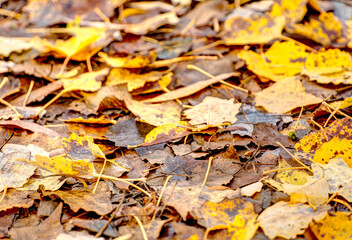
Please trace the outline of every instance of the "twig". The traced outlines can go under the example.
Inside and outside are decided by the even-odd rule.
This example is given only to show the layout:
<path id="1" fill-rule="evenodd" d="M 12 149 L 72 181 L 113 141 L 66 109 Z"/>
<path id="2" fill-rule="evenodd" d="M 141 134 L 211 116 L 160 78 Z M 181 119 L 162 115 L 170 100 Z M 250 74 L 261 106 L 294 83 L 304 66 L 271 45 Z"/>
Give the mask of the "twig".
<path id="1" fill-rule="evenodd" d="M 152 222 L 155 218 L 157 213 L 157 209 L 159 206 L 161 202 L 162 197 L 165 189 L 168 182 L 172 176 L 173 175 L 169 175 L 166 179 L 160 194 L 158 201 L 157 200 L 156 210 L 153 215 L 152 220 Z"/>
<path id="2" fill-rule="evenodd" d="M 29 88 L 26 95 L 23 103 L 23 107 L 22 110 L 24 111 L 29 97 L 34 85 L 34 81 L 32 80 L 31 80 Z"/>
<path id="3" fill-rule="evenodd" d="M 7 192 L 7 186 L 5 184 L 1 170 L 0 171 L 0 176 L 1 182 L 4 187 L 3 193 L 0 199 L 0 204 L 1 204 L 5 197 Z"/>
<path id="4" fill-rule="evenodd" d="M 142 223 L 138 217 L 134 214 L 131 215 L 134 217 L 138 224 L 142 233 L 143 238 L 144 240 L 148 240 L 148 238 Z"/>
<path id="5" fill-rule="evenodd" d="M 286 168 L 274 169 L 266 171 L 262 173 L 264 175 L 274 172 L 288 170 L 292 170 L 307 169 L 304 167 L 288 167 Z"/>
<path id="6" fill-rule="evenodd" d="M 114 211 L 111 215 L 106 224 L 100 229 L 98 233 L 96 233 L 95 237 L 98 238 L 100 237 L 108 226 L 116 216 L 116 215 L 119 211 L 122 206 L 125 199 L 126 193 L 125 188 L 123 191 L 123 196 L 118 205 Z"/>
<path id="7" fill-rule="evenodd" d="M 288 151 L 280 142 L 276 142 L 279 146 L 283 148 L 292 158 L 306 169 L 312 173 L 314 172 L 307 166 L 303 163 L 297 158 Z"/>
<path id="8" fill-rule="evenodd" d="M 11 134 L 9 138 L 4 141 L 4 142 L 0 147 L 0 152 L 4 146 L 8 143 L 13 136 L 14 134 L 14 132 L 11 132 Z"/>
<path id="9" fill-rule="evenodd" d="M 198 71 L 203 74 L 213 79 L 215 79 L 219 82 L 232 88 L 242 91 L 246 93 L 248 93 L 248 90 L 242 88 L 228 83 L 226 81 L 219 79 L 213 75 L 194 65 L 187 65 L 187 66 L 188 69 L 192 69 Z"/>
<path id="10" fill-rule="evenodd" d="M 211 168 L 212 162 L 214 158 L 212 157 L 210 157 L 208 163 L 208 165 L 205 177 L 202 184 L 201 188 L 198 194 L 198 196 L 200 195 L 204 187 L 206 182 Z"/>
<path id="11" fill-rule="evenodd" d="M 352 117 L 348 115 L 336 108 L 330 105 L 324 101 L 323 100 L 322 104 L 334 110 L 338 113 L 350 119 L 351 121 L 352 119 Z"/>

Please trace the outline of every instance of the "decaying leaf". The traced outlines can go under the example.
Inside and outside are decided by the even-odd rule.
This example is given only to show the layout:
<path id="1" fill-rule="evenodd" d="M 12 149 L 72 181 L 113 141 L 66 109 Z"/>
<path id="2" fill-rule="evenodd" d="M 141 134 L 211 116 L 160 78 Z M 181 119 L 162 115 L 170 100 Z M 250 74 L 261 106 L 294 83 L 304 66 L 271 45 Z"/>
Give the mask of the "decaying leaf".
<path id="1" fill-rule="evenodd" d="M 326 84 L 330 83 L 337 84 L 352 84 L 352 71 L 351 73 L 352 65 L 351 56 L 348 52 L 342 51 L 338 49 L 330 49 L 325 51 L 321 51 L 317 53 L 312 53 L 307 57 L 304 70 L 303 69 L 302 74 L 309 76 L 310 80 L 315 81 L 319 83 Z"/>
<path id="2" fill-rule="evenodd" d="M 256 222 L 256 215 L 254 212 L 253 206 L 250 202 L 246 202 L 245 200 L 237 198 L 233 199 L 229 199 L 225 198 L 224 200 L 218 203 L 207 201 L 199 208 L 194 208 L 193 211 L 198 219 L 198 223 L 203 226 L 206 227 L 208 232 L 212 230 L 226 229 L 229 237 L 232 239 L 242 239 L 246 240 L 252 239 L 259 225 Z"/>
<path id="3" fill-rule="evenodd" d="M 315 152 L 315 153 L 314 157 L 312 161 L 317 163 L 328 164 L 331 158 L 332 159 L 337 158 L 339 157 L 344 159 L 344 160 L 351 169 L 352 167 L 352 140 L 345 139 L 345 138 L 340 140 L 338 136 L 336 136 L 328 142 L 323 143 Z"/>
<path id="4" fill-rule="evenodd" d="M 351 222 L 349 214 L 348 214 L 344 212 L 339 212 L 339 211 L 332 215 L 328 214 L 323 218 L 317 221 L 313 221 L 310 225 L 310 227 L 315 236 L 320 240 L 339 239 L 343 240 L 344 239 L 348 239 L 351 237 L 352 233 L 352 222 Z"/>
<path id="5" fill-rule="evenodd" d="M 241 16 L 237 16 L 233 18 L 230 18 L 225 21 L 225 34 L 222 36 L 226 44 L 231 45 L 236 45 L 255 44 L 266 43 L 270 41 L 280 37 L 285 23 L 285 17 L 273 17 L 269 15 L 264 15 L 262 16 L 255 16 L 250 18 L 246 18 Z"/>
<path id="6" fill-rule="evenodd" d="M 295 184 L 289 183 L 280 183 L 272 179 L 267 179 L 266 182 L 277 189 L 286 193 L 290 195 L 290 199 L 292 203 L 309 203 L 315 206 L 324 206 L 328 200 L 329 194 L 328 196 L 329 190 L 329 185 L 326 179 L 324 179 L 324 172 L 317 164 L 312 164 L 312 168 L 315 175 L 307 177 L 307 181 L 303 184 L 299 184 L 298 185 L 296 181 Z M 300 176 L 295 177 L 299 178 Z"/>
<path id="7" fill-rule="evenodd" d="M 324 46 L 329 46 L 342 40 L 342 43 L 346 43 L 346 40 L 343 39 L 344 33 L 343 27 L 339 19 L 335 17 L 333 13 L 329 12 L 324 12 L 319 15 L 318 19 L 310 19 L 310 21 L 303 24 L 296 24 L 289 26 L 291 27 L 286 29 L 291 33 L 299 34 L 315 41 L 322 44 Z"/>

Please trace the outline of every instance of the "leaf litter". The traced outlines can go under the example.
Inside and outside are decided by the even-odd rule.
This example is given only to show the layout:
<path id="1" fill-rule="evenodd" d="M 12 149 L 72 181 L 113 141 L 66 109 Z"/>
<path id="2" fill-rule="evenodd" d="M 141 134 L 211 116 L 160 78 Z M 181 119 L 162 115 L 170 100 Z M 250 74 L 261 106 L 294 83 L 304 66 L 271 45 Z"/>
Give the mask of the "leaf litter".
<path id="1" fill-rule="evenodd" d="M 345 239 L 350 238 L 351 190 L 351 114 L 351 27 L 350 16 L 342 15 L 337 4 L 330 8 L 316 0 L 234 1 L 219 0 L 201 1 L 70 1 L 45 1 L 3 1 L 0 19 L 1 36 L 0 41 L 0 159 L 0 190 L 1 238 L 25 239 L 274 239 L 278 237 L 288 239 Z M 341 2 L 342 6 L 351 10 L 351 6 Z"/>

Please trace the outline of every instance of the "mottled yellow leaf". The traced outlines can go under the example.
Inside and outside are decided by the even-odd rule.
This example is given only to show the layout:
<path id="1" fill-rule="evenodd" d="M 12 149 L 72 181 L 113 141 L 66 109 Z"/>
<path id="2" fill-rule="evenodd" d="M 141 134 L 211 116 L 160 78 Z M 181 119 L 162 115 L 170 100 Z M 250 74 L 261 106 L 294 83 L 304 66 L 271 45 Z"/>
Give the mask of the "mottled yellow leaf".
<path id="1" fill-rule="evenodd" d="M 90 175 L 89 174 L 95 173 L 95 170 L 92 162 L 88 162 L 84 160 L 73 160 L 68 157 L 62 156 L 55 156 L 51 158 L 44 156 L 39 155 L 35 155 L 35 161 L 27 161 L 31 164 L 38 167 L 42 168 L 55 174 L 70 176 L 74 176 L 89 177 Z"/>
<path id="2" fill-rule="evenodd" d="M 71 159 L 76 160 L 93 161 L 96 159 L 94 158 L 100 158 L 104 159 L 105 155 L 101 150 L 98 145 L 95 144 L 93 139 L 92 137 L 84 136 L 76 136 L 78 135 L 74 133 L 72 134 L 71 134 L 69 138 L 63 138 L 62 141 L 62 145 L 65 151 L 65 152 Z"/>
<path id="3" fill-rule="evenodd" d="M 319 15 L 318 19 L 310 18 L 310 21 L 303 24 L 294 24 L 289 27 L 285 29 L 291 33 L 302 35 L 319 43 L 320 43 L 324 46 L 328 46 L 339 41 L 347 41 L 344 39 L 340 39 L 344 36 L 344 31 L 341 23 L 339 19 L 331 12 L 323 12 Z"/>
<path id="4" fill-rule="evenodd" d="M 295 155 L 301 158 L 312 160 L 314 156 L 315 151 L 323 145 L 323 143 L 328 142 L 337 135 L 340 139 L 346 138 L 347 139 L 352 139 L 352 120 L 346 118 L 343 119 L 339 119 L 335 121 L 328 127 L 324 129 L 312 133 L 305 136 L 295 145 L 296 151 Z"/>
<path id="5" fill-rule="evenodd" d="M 225 199 L 218 203 L 207 201 L 199 208 L 192 209 L 198 219 L 198 224 L 206 227 L 207 231 L 223 229 L 227 229 L 227 234 L 230 239 L 241 239 L 246 240 L 252 239 L 258 227 L 256 220 L 257 214 L 255 214 L 254 209 L 252 203 L 251 203 L 239 198 L 231 199 Z"/>
<path id="6" fill-rule="evenodd" d="M 351 55 L 348 52 L 342 51 L 339 49 L 328 49 L 330 50 L 325 50 L 314 53 L 310 53 L 306 60 L 305 65 L 305 74 L 330 74 L 342 72 L 347 69 L 351 69 L 352 67 Z"/>
<path id="7" fill-rule="evenodd" d="M 352 235 L 352 223 L 350 215 L 348 212 L 340 212 L 338 211 L 331 215 L 327 214 L 323 219 L 317 221 L 313 221 L 310 225 L 310 227 L 315 236 L 319 240 L 332 240 L 330 239 L 338 240 L 342 240 L 351 239 Z"/>
<path id="8" fill-rule="evenodd" d="M 157 144 L 159 143 L 168 141 L 186 136 L 190 134 L 191 133 L 188 129 L 189 125 L 186 121 L 180 121 L 173 123 L 165 124 L 155 128 L 149 132 L 146 136 L 144 140 L 145 143 L 152 144 Z"/>
<path id="9" fill-rule="evenodd" d="M 275 17 L 268 15 L 264 15 L 262 16 L 255 16 L 247 18 L 241 16 L 237 16 L 230 18 L 225 21 L 224 27 L 225 33 L 223 36 L 225 43 L 229 45 L 237 45 L 254 44 L 267 43 L 272 40 L 280 37 L 285 23 L 285 17 Z"/>
<path id="10" fill-rule="evenodd" d="M 285 16 L 286 20 L 286 24 L 289 24 L 299 22 L 302 20 L 307 11 L 307 6 L 306 8 L 307 0 L 293 0 L 295 1 L 289 0 L 280 0 L 279 3 L 275 2 L 272 7 L 271 14 L 273 16 L 278 17 Z"/>
<path id="11" fill-rule="evenodd" d="M 309 173 L 305 170 L 289 169 L 291 170 L 284 170 L 278 171 L 278 173 L 276 175 L 276 179 L 278 179 L 281 183 L 288 184 L 298 185 L 302 185 L 306 183 L 310 177 Z M 278 168 L 280 169 L 287 168 L 291 168 L 292 166 L 287 163 L 284 159 L 280 159 Z"/>
<path id="12" fill-rule="evenodd" d="M 324 206 L 329 198 L 329 185 L 326 179 L 324 179 L 324 173 L 322 169 L 316 164 L 312 164 L 312 167 L 314 174 L 313 176 L 308 176 L 306 173 L 302 172 L 300 177 L 298 173 L 296 176 L 297 180 L 295 179 L 281 178 L 285 182 L 283 183 L 278 182 L 272 179 L 267 179 L 266 182 L 277 189 L 277 190 L 282 191 L 290 195 L 290 201 L 293 202 L 305 203 L 308 202 L 315 206 Z M 306 182 L 302 184 L 297 183 L 302 182 L 306 181 Z M 298 178 L 302 177 L 301 182 Z M 290 181 L 293 183 L 284 183 Z"/>
<path id="13" fill-rule="evenodd" d="M 345 139 L 345 138 L 340 140 L 338 136 L 336 136 L 328 142 L 323 143 L 321 147 L 317 149 L 314 156 L 313 161 L 317 163 L 327 164 L 330 160 L 331 159 L 339 157 L 343 158 L 350 168 L 352 168 L 352 140 Z"/>

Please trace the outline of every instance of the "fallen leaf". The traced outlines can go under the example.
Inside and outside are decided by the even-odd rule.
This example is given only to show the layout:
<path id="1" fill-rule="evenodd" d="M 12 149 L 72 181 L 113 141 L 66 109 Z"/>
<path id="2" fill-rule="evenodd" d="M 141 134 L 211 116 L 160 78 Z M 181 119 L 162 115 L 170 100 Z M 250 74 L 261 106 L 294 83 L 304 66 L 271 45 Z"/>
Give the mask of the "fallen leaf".
<path id="1" fill-rule="evenodd" d="M 52 214 L 37 226 L 32 226 L 17 228 L 11 228 L 9 232 L 12 239 L 51 239 L 57 236 L 61 233 L 64 232 L 64 229 L 60 222 L 63 204 L 62 202 L 61 202 Z M 47 230 L 50 229 L 50 231 Z"/>
<path id="2" fill-rule="evenodd" d="M 142 68 L 148 66 L 153 60 L 154 62 L 155 54 L 151 54 L 151 56 L 145 56 L 125 57 L 109 57 L 106 53 L 100 52 L 98 54 L 102 59 L 105 62 L 112 67 L 117 68 Z"/>
<path id="3" fill-rule="evenodd" d="M 138 120 L 149 124 L 155 126 L 160 126 L 165 124 L 174 123 L 180 121 L 181 113 L 181 109 L 180 105 L 175 102 L 170 101 L 168 102 L 157 104 L 148 104 L 140 102 L 130 99 L 126 99 L 125 102 L 127 107 L 132 113 L 138 117 Z"/>
<path id="4" fill-rule="evenodd" d="M 332 83 L 336 85 L 341 84 L 352 84 L 352 71 L 351 73 L 352 65 L 351 56 L 348 52 L 342 51 L 339 49 L 330 49 L 325 51 L 321 51 L 317 53 L 312 53 L 308 56 L 306 60 L 305 67 L 302 72 L 302 74 L 307 75 L 311 81 L 317 81 L 318 83 L 325 84 Z"/>
<path id="5" fill-rule="evenodd" d="M 340 41 L 346 43 L 346 39 L 343 39 L 344 33 L 343 27 L 339 19 L 331 12 L 322 12 L 318 17 L 318 19 L 311 18 L 309 22 L 305 22 L 304 24 L 292 24 L 290 27 L 285 29 L 292 34 L 298 34 L 306 37 L 320 43 L 324 46 L 329 46 Z"/>
<path id="6" fill-rule="evenodd" d="M 209 127 L 222 125 L 224 123 L 232 123 L 236 122 L 237 118 L 235 116 L 239 111 L 241 105 L 240 103 L 234 104 L 234 100 L 232 99 L 227 100 L 214 97 L 208 96 L 202 102 L 191 109 L 184 110 L 184 113 L 186 118 L 190 119 L 189 123 L 193 125 L 197 125 L 198 127 L 205 126 L 209 126 Z"/>
<path id="7" fill-rule="evenodd" d="M 258 223 L 256 221 L 257 214 L 254 213 L 253 205 L 251 203 L 239 198 L 231 199 L 224 198 L 224 200 L 218 203 L 215 203 L 208 201 L 202 204 L 202 206 L 198 208 L 194 208 L 193 211 L 198 220 L 198 224 L 199 224 L 207 228 L 207 232 L 214 230 L 225 229 L 227 230 L 228 236 L 232 239 L 252 239 L 258 227 Z"/>
<path id="8" fill-rule="evenodd" d="M 287 79 L 276 83 L 269 87 L 255 94 L 256 106 L 263 106 L 268 112 L 275 113 L 285 113 L 290 111 L 298 107 L 321 103 L 323 100 L 309 93 L 305 93 L 305 89 L 300 81 L 296 79 Z"/>
<path id="9" fill-rule="evenodd" d="M 225 32 L 222 37 L 227 45 L 234 45 L 257 44 L 266 43 L 277 38 L 280 38 L 285 22 L 285 17 L 275 17 L 268 15 L 259 16 L 257 15 L 250 18 L 246 18 L 241 16 L 237 16 L 232 18 L 227 19 L 224 24 L 224 28 Z"/>
<path id="10" fill-rule="evenodd" d="M 332 159 L 337 158 L 339 157 L 344 159 L 344 160 L 351 169 L 352 167 L 352 140 L 345 139 L 345 138 L 340 140 L 338 136 L 335 136 L 334 138 L 329 141 L 322 144 L 315 152 L 314 157 L 312 161 L 316 163 L 328 164 L 331 158 Z"/>
<path id="11" fill-rule="evenodd" d="M 162 79 L 163 73 L 164 72 L 154 71 L 153 71 L 146 73 L 141 74 L 135 73 L 127 69 L 124 69 L 116 68 L 112 70 L 111 71 L 107 80 L 106 85 L 110 86 L 114 85 L 123 84 L 127 83 L 128 91 L 130 92 L 137 89 L 142 87 L 148 82 L 155 82 Z"/>
<path id="12" fill-rule="evenodd" d="M 65 191 L 64 190 L 60 190 L 53 192 L 47 191 L 43 192 L 44 196 L 49 196 L 53 195 L 57 196 L 61 199 L 67 204 L 68 204 L 73 211 L 76 212 L 80 209 L 83 209 L 87 211 L 93 211 L 100 215 L 105 215 L 109 213 L 114 209 L 110 201 L 111 194 L 108 187 L 105 183 L 101 182 L 95 193 L 96 194 L 92 194 L 92 189 L 93 191 L 94 184 L 85 189 Z"/>
<path id="13" fill-rule="evenodd" d="M 202 188 L 201 184 L 194 186 L 174 186 L 171 184 L 166 187 L 164 192 L 163 199 L 168 199 L 167 205 L 174 207 L 179 213 L 184 220 L 187 219 L 187 215 L 195 208 L 199 208 L 207 200 L 216 203 L 221 202 L 226 197 L 230 199 L 237 197 L 239 197 L 239 193 L 235 191 L 231 190 L 209 190 L 205 185 L 200 195 L 198 194 Z"/>
<path id="14" fill-rule="evenodd" d="M 338 211 L 332 215 L 328 214 L 323 218 L 317 221 L 313 221 L 310 225 L 310 227 L 315 236 L 320 240 L 339 239 L 343 240 L 344 239 L 348 239 L 351 237 L 352 233 L 352 223 L 350 220 L 350 216 L 346 213 Z"/>
<path id="15" fill-rule="evenodd" d="M 323 164 L 319 164 L 324 170 L 324 178 L 328 181 L 329 185 L 329 193 L 334 194 L 334 193 L 338 193 L 338 195 L 342 196 L 347 200 L 350 202 L 352 201 L 352 190 L 350 187 L 352 183 L 352 169 L 348 167 L 348 166 L 345 161 L 341 158 L 334 158 L 336 159 L 331 159 L 327 165 Z"/>
<path id="16" fill-rule="evenodd" d="M 276 237 L 282 237 L 287 239 L 291 238 L 295 238 L 298 234 L 302 234 L 312 221 L 313 219 L 318 220 L 324 217 L 330 208 L 329 206 L 319 207 L 315 210 L 310 206 L 306 204 L 298 203 L 288 203 L 281 201 L 267 208 L 259 215 L 258 219 L 260 227 L 263 229 L 265 235 L 272 239 Z"/>
<path id="17" fill-rule="evenodd" d="M 281 0 L 280 3 L 274 2 L 270 14 L 273 16 L 278 17 L 285 16 L 286 21 L 286 25 L 288 24 L 290 25 L 294 23 L 302 21 L 303 18 L 307 11 L 307 9 L 306 5 L 308 1 L 306 0 L 298 0 L 294 1 L 286 0 Z"/>
<path id="18" fill-rule="evenodd" d="M 156 128 L 155 128 L 147 134 L 144 140 L 145 144 L 142 144 L 142 146 L 145 146 L 157 144 L 164 142 L 170 141 L 176 139 L 181 138 L 190 134 L 192 133 L 188 130 L 189 124 L 185 121 L 179 121 L 179 122 L 167 124 L 162 125 Z"/>
<path id="19" fill-rule="evenodd" d="M 280 191 L 282 191 L 290 195 L 290 203 L 308 203 L 315 206 L 324 206 L 328 200 L 329 196 L 329 185 L 327 181 L 324 177 L 324 172 L 317 164 L 312 164 L 312 168 L 315 175 L 307 177 L 303 174 L 304 179 L 306 177 L 307 181 L 302 184 L 297 184 L 298 180 L 294 184 L 290 183 L 280 183 L 272 179 L 267 179 L 266 182 Z"/>

